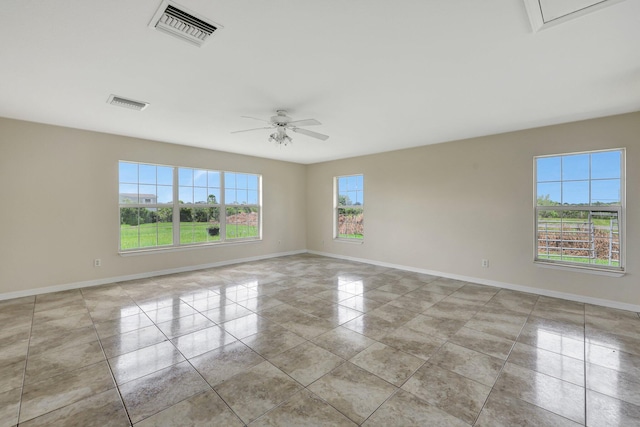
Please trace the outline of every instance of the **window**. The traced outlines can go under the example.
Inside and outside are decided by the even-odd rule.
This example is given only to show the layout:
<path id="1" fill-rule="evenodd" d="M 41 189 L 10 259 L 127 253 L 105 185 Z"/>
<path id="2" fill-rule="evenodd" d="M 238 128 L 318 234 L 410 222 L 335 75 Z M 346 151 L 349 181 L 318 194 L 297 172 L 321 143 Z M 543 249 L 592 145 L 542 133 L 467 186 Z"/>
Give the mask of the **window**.
<path id="1" fill-rule="evenodd" d="M 609 270 L 624 270 L 623 253 L 624 175 L 624 150 L 612 150 L 537 157 L 535 159 L 536 203 L 535 207 L 536 223 L 536 261 Z"/>
<path id="2" fill-rule="evenodd" d="M 120 251 L 137 250 L 158 247 L 171 247 L 243 240 L 256 240 L 260 238 L 260 175 L 155 165 L 121 161 L 119 168 Z"/>
<path id="3" fill-rule="evenodd" d="M 335 237 L 339 239 L 346 239 L 363 240 L 364 228 L 363 214 L 364 210 L 363 187 L 363 175 L 351 175 L 349 176 L 340 176 L 335 178 L 335 214 L 334 218 L 335 226 Z"/>

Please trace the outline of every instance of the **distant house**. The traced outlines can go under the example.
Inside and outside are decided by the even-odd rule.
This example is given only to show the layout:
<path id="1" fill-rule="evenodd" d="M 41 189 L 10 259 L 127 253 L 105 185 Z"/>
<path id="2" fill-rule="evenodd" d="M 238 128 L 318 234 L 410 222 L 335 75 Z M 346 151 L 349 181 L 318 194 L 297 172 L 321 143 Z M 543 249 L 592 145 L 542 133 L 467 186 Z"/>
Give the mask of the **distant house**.
<path id="1" fill-rule="evenodd" d="M 157 201 L 157 195 L 153 194 L 124 193 L 119 193 L 119 204 L 127 204 L 129 203 L 134 204 L 155 204 Z"/>

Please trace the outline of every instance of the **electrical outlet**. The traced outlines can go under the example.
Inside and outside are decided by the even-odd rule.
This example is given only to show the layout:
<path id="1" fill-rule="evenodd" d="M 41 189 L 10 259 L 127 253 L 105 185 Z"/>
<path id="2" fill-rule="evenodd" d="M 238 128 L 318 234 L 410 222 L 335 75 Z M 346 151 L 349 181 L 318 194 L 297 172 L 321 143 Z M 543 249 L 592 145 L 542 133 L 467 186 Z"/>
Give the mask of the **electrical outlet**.
<path id="1" fill-rule="evenodd" d="M 488 268 L 489 266 L 489 260 L 485 259 L 483 259 L 481 264 L 483 268 Z"/>
<path id="2" fill-rule="evenodd" d="M 94 267 L 101 267 L 101 259 L 94 259 Z"/>

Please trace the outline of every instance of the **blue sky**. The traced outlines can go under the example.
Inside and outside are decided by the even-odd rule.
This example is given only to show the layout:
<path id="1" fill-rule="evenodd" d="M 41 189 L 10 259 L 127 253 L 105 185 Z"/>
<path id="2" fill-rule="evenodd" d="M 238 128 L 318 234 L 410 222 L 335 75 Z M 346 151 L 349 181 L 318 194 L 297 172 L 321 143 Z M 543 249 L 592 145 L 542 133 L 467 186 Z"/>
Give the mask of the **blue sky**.
<path id="1" fill-rule="evenodd" d="M 565 204 L 592 204 L 597 202 L 612 203 L 620 201 L 621 175 L 621 151 L 608 151 L 592 153 L 551 157 L 541 157 L 536 160 L 537 178 L 537 196 L 549 195 L 551 200 Z"/>
<path id="2" fill-rule="evenodd" d="M 120 186 L 119 193 L 157 194 L 158 203 L 171 203 L 173 199 L 173 167 L 120 162 L 119 166 Z M 179 199 L 185 203 L 206 203 L 209 195 L 214 195 L 217 201 L 221 201 L 221 190 L 220 185 L 222 172 L 185 168 L 178 168 Z M 224 172 L 225 184 L 225 204 L 258 204 L 258 195 L 259 179 L 258 175 L 229 172 Z"/>
<path id="3" fill-rule="evenodd" d="M 357 204 L 364 205 L 363 194 L 363 175 L 353 175 L 351 176 L 344 176 L 338 178 L 338 192 L 340 196 L 347 196 L 352 204 Z"/>

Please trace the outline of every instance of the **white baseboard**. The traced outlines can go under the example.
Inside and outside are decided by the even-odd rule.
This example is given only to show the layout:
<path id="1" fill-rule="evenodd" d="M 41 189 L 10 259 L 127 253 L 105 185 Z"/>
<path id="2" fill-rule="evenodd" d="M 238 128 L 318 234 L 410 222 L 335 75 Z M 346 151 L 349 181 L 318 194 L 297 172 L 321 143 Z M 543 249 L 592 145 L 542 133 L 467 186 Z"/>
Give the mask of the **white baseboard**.
<path id="1" fill-rule="evenodd" d="M 306 249 L 296 251 L 284 252 L 266 255 L 244 258 L 230 260 L 213 263 L 162 270 L 140 273 L 129 275 L 105 278 L 57 285 L 20 291 L 5 293 L 0 293 L 0 301 L 3 300 L 49 293 L 102 285 L 119 282 L 153 277 L 212 268 L 241 263 L 246 262 L 257 261 L 272 258 L 307 253 Z"/>
<path id="2" fill-rule="evenodd" d="M 0 294 L 0 301 L 9 299 L 102 285 L 118 282 L 140 279 L 218 267 L 240 263 L 307 253 L 339 259 L 352 261 L 413 272 L 443 277 L 529 293 L 586 303 L 636 312 L 640 312 L 640 306 L 621 302 L 550 290 L 466 276 L 396 264 L 360 258 L 345 256 L 310 250 L 298 250 L 251 257 L 185 267 L 148 272 L 72 283 Z"/>
<path id="3" fill-rule="evenodd" d="M 360 258 L 339 255 L 317 251 L 309 250 L 308 253 L 318 255 L 381 266 L 413 272 L 443 277 L 507 289 L 539 295 L 586 303 L 618 309 L 636 312 L 640 312 L 640 305 L 631 304 L 610 300 L 585 296 L 526 286 L 472 277 L 425 269 Z"/>

